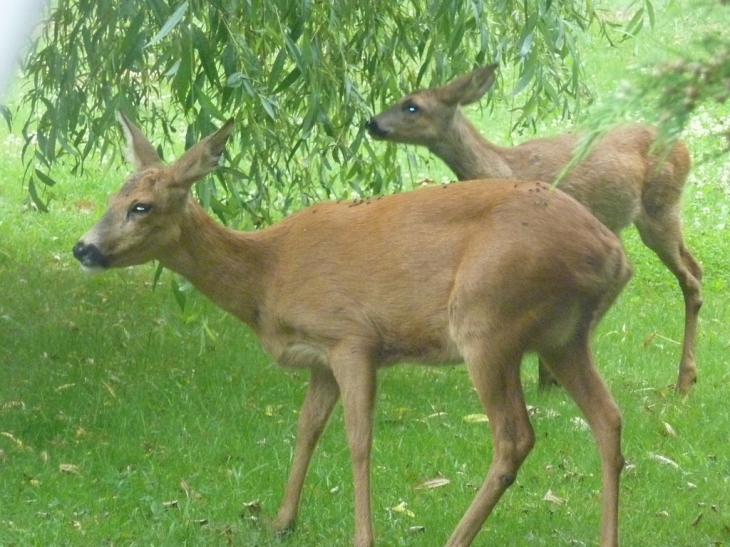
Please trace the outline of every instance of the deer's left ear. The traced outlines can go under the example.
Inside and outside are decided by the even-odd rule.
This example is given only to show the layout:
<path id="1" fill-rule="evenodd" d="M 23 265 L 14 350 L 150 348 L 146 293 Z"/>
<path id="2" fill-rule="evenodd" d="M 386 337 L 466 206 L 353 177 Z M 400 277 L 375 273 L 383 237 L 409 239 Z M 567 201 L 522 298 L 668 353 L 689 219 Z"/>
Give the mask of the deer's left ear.
<path id="1" fill-rule="evenodd" d="M 155 148 L 136 126 L 120 111 L 118 113 L 118 119 L 122 127 L 127 144 L 126 159 L 139 171 L 152 166 L 161 166 L 162 162 Z"/>
<path id="2" fill-rule="evenodd" d="M 234 121 L 232 117 L 218 130 L 193 146 L 170 166 L 171 175 L 176 184 L 189 187 L 196 181 L 207 175 L 217 167 L 224 151 L 225 145 L 234 128 Z"/>

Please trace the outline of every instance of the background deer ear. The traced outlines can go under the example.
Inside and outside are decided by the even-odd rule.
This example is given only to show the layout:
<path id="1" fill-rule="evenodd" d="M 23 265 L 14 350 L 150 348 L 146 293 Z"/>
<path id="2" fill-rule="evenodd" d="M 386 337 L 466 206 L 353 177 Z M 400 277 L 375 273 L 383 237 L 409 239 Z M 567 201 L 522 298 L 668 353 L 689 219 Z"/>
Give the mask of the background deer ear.
<path id="1" fill-rule="evenodd" d="M 217 131 L 199 142 L 186 151 L 181 157 L 170 166 L 170 172 L 176 184 L 188 187 L 211 172 L 218 166 L 220 159 L 223 154 L 226 142 L 234 128 L 234 120 L 231 118 Z"/>
<path id="2" fill-rule="evenodd" d="M 492 86 L 495 80 L 495 73 L 499 65 L 495 63 L 475 70 L 468 74 L 457 78 L 448 84 L 435 90 L 436 95 L 439 100 L 450 106 L 470 104 L 479 100 Z"/>
<path id="3" fill-rule="evenodd" d="M 136 126 L 120 111 L 118 113 L 118 119 L 122 127 L 127 146 L 125 157 L 135 168 L 138 171 L 151 166 L 160 166 L 162 162 L 154 147 Z"/>

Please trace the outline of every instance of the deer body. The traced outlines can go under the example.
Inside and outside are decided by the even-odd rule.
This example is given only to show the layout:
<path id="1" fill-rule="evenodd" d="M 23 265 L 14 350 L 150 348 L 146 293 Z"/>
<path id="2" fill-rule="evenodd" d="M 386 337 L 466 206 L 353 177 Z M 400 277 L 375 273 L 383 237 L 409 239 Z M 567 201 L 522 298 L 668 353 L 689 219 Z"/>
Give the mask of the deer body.
<path id="1" fill-rule="evenodd" d="M 701 288 L 702 269 L 685 243 L 680 220 L 680 201 L 690 166 L 690 158 L 686 146 L 677 142 L 665 157 L 658 157 L 650 150 L 657 134 L 654 128 L 638 125 L 628 125 L 613 129 L 603 136 L 586 158 L 570 170 L 560 183 L 560 189 L 572 196 L 589 209 L 601 222 L 617 235 L 629 225 L 635 224 L 644 243 L 651 248 L 678 280 L 685 302 L 684 340 L 677 384 L 678 391 L 687 392 L 696 381 L 695 345 L 698 316 L 702 303 Z M 371 119 L 369 129 L 372 137 L 395 142 L 423 145 L 445 162 L 460 180 L 512 178 L 553 182 L 570 162 L 579 138 L 577 134 L 565 134 L 549 138 L 534 139 L 513 147 L 500 147 L 486 140 L 464 116 L 459 106 L 477 101 L 493 84 L 496 65 L 490 65 L 459 78 L 441 88 L 420 90 L 407 95 L 389 109 Z M 541 369 L 541 383 L 548 383 L 543 377 L 545 371 Z"/>
<path id="2" fill-rule="evenodd" d="M 282 505 L 273 525 L 278 530 L 289 530 L 296 520 L 303 483 L 313 450 L 338 399 L 342 400 L 355 486 L 355 547 L 374 546 L 370 493 L 370 456 L 377 369 L 404 360 L 433 364 L 465 362 L 489 419 L 494 441 L 493 463 L 480 490 L 446 545 L 468 547 L 535 443 L 520 384 L 520 363 L 524 352 L 535 351 L 544 359 L 587 417 L 599 448 L 603 473 L 602 547 L 618 546 L 618 485 L 622 464 L 619 411 L 594 366 L 588 341 L 599 310 L 610 306 L 629 277 L 630 271 L 619 240 L 573 199 L 538 182 L 468 182 L 350 203 L 320 203 L 294 214 L 268 228 L 248 233 L 233 231 L 215 222 L 189 195 L 190 185 L 215 167 L 232 128 L 230 123 L 188 151 L 170 167 L 162 166 L 152 146 L 126 118 L 121 118 L 138 170 L 112 198 L 106 215 L 74 246 L 74 254 L 86 269 L 124 267 L 154 259 L 184 276 L 212 300 L 251 326 L 266 349 L 284 366 L 309 368 L 312 374 L 299 421 L 294 458 Z"/>
<path id="3" fill-rule="evenodd" d="M 650 215 L 668 204 L 677 204 L 681 198 L 683 186 L 669 185 L 664 181 L 679 178 L 684 180 L 688 173 L 690 162 L 686 148 L 680 143 L 666 163 L 656 173 L 657 159 L 651 156 L 650 148 L 655 138 L 655 131 L 645 126 L 631 125 L 615 129 L 605 135 L 596 148 L 561 181 L 560 189 L 572 196 L 585 206 L 613 232 L 618 234 L 642 216 Z M 455 124 L 461 128 L 454 136 L 447 134 L 429 149 L 446 162 L 460 180 L 511 178 L 526 180 L 543 180 L 549 182 L 557 179 L 564 167 L 571 161 L 573 152 L 578 143 L 579 135 L 569 134 L 531 140 L 513 147 L 502 147 L 486 142 L 460 111 L 455 114 Z"/>

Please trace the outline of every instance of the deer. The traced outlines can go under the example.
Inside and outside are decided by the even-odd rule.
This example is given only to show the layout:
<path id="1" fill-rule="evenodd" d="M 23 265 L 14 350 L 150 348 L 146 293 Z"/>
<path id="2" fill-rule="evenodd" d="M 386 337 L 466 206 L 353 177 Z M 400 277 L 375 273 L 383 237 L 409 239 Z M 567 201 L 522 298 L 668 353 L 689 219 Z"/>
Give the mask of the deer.
<path id="1" fill-rule="evenodd" d="M 701 292 L 702 268 L 685 243 L 680 216 L 680 202 L 691 162 L 687 148 L 680 140 L 664 152 L 652 149 L 658 132 L 655 128 L 641 125 L 621 125 L 607 132 L 584 159 L 565 173 L 579 144 L 580 133 L 569 133 L 546 138 L 536 138 L 512 147 L 500 147 L 485 139 L 463 114 L 461 106 L 475 103 L 493 86 L 498 64 L 490 64 L 463 75 L 440 87 L 417 90 L 402 97 L 392 106 L 369 120 L 368 131 L 373 138 L 390 142 L 423 146 L 446 163 L 459 180 L 508 178 L 557 182 L 560 188 L 588 208 L 602 223 L 619 236 L 624 228 L 634 223 L 644 244 L 655 253 L 678 281 L 684 298 L 685 317 L 682 347 L 676 391 L 687 394 L 698 379 L 695 352 L 698 317 L 702 302 Z M 540 361 L 539 384 L 543 389 L 557 383 Z"/>
<path id="2" fill-rule="evenodd" d="M 291 533 L 296 521 L 305 478 L 312 454 L 336 404 L 341 400 L 354 482 L 354 547 L 375 546 L 370 477 L 377 370 L 405 361 L 433 365 L 465 364 L 489 422 L 493 443 L 492 461 L 481 487 L 445 545 L 452 547 L 469 547 L 536 442 L 519 377 L 522 358 L 527 351 L 539 354 L 587 419 L 598 449 L 602 471 L 601 547 L 618 546 L 619 480 L 624 461 L 621 446 L 621 413 L 594 362 L 590 339 L 600 313 L 615 300 L 632 273 L 620 240 L 574 199 L 544 183 L 514 180 L 465 182 L 352 201 L 316 203 L 260 230 L 235 231 L 214 220 L 192 196 L 191 186 L 217 168 L 234 127 L 233 118 L 166 166 L 152 144 L 124 113 L 119 116 L 134 171 L 110 199 L 105 213 L 73 247 L 73 254 L 85 271 L 101 271 L 155 262 L 187 279 L 205 296 L 249 326 L 278 365 L 307 370 L 310 377 L 299 416 L 293 459 L 281 506 L 270 524 L 275 533 Z"/>

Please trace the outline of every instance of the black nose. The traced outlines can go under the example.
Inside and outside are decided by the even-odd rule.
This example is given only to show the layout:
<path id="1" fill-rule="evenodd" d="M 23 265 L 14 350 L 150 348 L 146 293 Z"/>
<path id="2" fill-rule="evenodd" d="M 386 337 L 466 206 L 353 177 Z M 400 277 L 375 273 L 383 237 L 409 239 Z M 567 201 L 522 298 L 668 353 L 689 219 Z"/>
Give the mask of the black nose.
<path id="1" fill-rule="evenodd" d="M 376 119 L 374 117 L 370 119 L 367 127 L 370 134 L 374 137 L 383 137 L 387 136 L 387 131 L 380 127 Z"/>
<path id="2" fill-rule="evenodd" d="M 73 247 L 73 256 L 85 266 L 97 266 L 106 267 L 107 263 L 107 259 L 94 244 L 88 245 L 80 241 Z"/>

